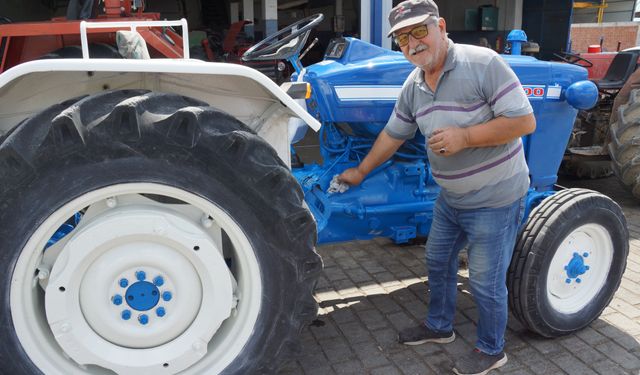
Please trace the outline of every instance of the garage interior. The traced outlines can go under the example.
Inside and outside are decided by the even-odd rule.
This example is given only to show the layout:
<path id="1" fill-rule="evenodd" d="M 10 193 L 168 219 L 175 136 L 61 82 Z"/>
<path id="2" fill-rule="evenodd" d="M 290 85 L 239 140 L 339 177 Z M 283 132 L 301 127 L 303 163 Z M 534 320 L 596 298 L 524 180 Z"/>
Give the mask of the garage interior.
<path id="1" fill-rule="evenodd" d="M 132 2 L 144 7 L 145 12 L 160 12 L 162 19 L 173 19 L 186 18 L 195 37 L 192 45 L 205 34 L 221 42 L 231 29 L 231 25 L 242 20 L 250 21 L 241 27 L 237 27 L 236 44 L 243 46 L 248 46 L 284 27 L 313 14 L 321 13 L 325 15 L 324 21 L 315 29 L 309 40 L 318 39 L 318 43 L 309 53 L 304 63 L 309 64 L 320 60 L 329 41 L 335 36 L 353 36 L 387 48 L 394 48 L 389 39 L 384 36 L 388 27 L 385 14 L 401 0 L 227 0 L 212 1 L 191 0 L 136 0 Z M 554 0 L 467 0 L 446 1 L 439 0 L 440 14 L 446 19 L 450 37 L 457 42 L 487 46 L 499 52 L 505 50 L 507 33 L 514 29 L 524 29 L 530 40 L 540 46 L 539 59 L 550 59 L 554 52 L 570 50 L 568 42 L 571 23 L 632 21 L 636 0 L 592 0 L 588 1 Z M 41 21 L 65 16 L 70 3 L 82 3 L 82 0 L 4 0 L 0 6 L 0 15 L 14 22 L 29 21 Z"/>

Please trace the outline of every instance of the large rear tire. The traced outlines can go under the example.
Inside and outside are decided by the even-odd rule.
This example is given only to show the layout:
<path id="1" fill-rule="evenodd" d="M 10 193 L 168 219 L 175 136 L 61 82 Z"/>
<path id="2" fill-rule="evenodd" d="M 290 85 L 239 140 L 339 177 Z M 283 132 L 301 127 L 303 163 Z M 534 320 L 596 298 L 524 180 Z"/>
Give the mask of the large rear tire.
<path id="1" fill-rule="evenodd" d="M 304 324 L 315 317 L 318 307 L 311 294 L 322 264 L 315 250 L 316 224 L 304 205 L 301 189 L 270 145 L 237 120 L 192 98 L 137 90 L 105 92 L 55 105 L 20 124 L 0 146 L 0 239 L 3 246 L 1 257 L 0 356 L 4 374 L 25 374 L 258 374 L 275 372 L 278 366 L 298 348 L 297 337 Z M 61 239 L 51 240 L 53 235 L 80 218 L 79 224 Z"/>
<path id="2" fill-rule="evenodd" d="M 636 89 L 631 91 L 628 102 L 618 107 L 616 121 L 611 124 L 610 135 L 611 133 L 611 140 L 609 144 L 609 155 L 611 156 L 614 173 L 625 187 L 630 190 L 635 197 L 640 199 L 640 89 Z"/>
<path id="3" fill-rule="evenodd" d="M 546 337 L 555 337 L 568 334 L 583 328 L 598 317 L 611 300 L 621 281 L 625 268 L 629 245 L 629 236 L 625 218 L 619 206 L 609 198 L 596 192 L 584 189 L 567 189 L 545 199 L 533 210 L 517 243 L 509 270 L 508 281 L 510 309 L 517 319 L 530 330 Z"/>

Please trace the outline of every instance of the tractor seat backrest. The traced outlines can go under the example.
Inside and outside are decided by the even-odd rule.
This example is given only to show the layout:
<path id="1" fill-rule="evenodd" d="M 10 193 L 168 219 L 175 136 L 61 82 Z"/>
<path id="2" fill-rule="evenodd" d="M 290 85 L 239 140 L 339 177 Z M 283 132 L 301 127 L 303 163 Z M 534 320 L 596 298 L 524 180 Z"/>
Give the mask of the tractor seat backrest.
<path id="1" fill-rule="evenodd" d="M 626 52 L 621 52 L 616 55 L 612 61 L 603 79 L 597 82 L 599 88 L 604 89 L 618 89 L 622 87 L 631 74 L 635 71 L 639 54 L 639 51 L 630 51 Z"/>

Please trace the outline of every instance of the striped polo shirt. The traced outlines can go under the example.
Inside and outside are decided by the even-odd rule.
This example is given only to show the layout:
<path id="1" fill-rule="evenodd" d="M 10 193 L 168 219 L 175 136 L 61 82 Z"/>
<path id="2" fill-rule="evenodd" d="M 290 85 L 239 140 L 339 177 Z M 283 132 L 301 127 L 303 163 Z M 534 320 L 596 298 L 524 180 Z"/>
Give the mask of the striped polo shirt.
<path id="1" fill-rule="evenodd" d="M 454 43 L 449 39 L 448 52 L 442 74 L 434 93 L 424 81 L 421 69 L 417 67 L 407 78 L 385 130 L 391 137 L 398 139 L 412 139 L 418 128 L 427 140 L 435 129 L 455 126 L 466 127 L 484 123 L 499 116 L 516 117 L 531 114 L 533 110 L 516 75 L 498 54 L 487 48 Z M 442 187 L 441 195 L 451 206 L 459 209 L 496 208 L 510 204 L 524 195 L 529 187 L 528 167 L 525 160 L 522 141 L 518 138 L 506 144 L 492 147 L 467 148 L 451 156 L 442 156 L 427 149 L 427 154 L 435 181 Z"/>

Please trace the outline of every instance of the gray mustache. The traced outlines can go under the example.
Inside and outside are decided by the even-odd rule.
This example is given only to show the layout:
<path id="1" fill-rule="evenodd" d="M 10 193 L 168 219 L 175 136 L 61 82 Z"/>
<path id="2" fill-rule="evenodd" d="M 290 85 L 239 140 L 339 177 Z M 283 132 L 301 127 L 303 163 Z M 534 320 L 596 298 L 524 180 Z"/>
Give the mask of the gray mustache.
<path id="1" fill-rule="evenodd" d="M 412 47 L 409 51 L 409 55 L 414 55 L 418 53 L 428 49 L 427 45 L 421 44 L 413 48 Z"/>

